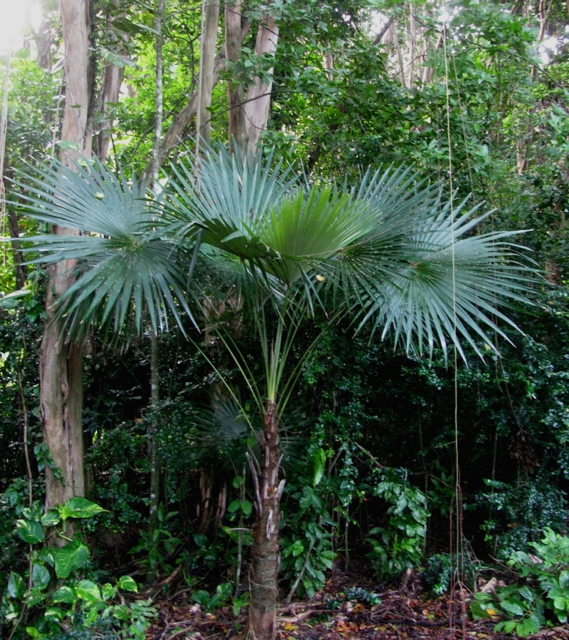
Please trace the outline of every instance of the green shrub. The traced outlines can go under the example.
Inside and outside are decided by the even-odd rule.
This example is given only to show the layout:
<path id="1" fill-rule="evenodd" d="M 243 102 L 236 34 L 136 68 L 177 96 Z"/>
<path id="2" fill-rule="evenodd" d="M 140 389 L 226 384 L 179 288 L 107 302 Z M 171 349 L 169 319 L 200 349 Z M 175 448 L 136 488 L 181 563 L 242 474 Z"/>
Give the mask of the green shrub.
<path id="1" fill-rule="evenodd" d="M 71 539 L 65 535 L 67 521 L 90 518 L 104 510 L 86 498 L 76 497 L 43 514 L 38 504 L 22 510 L 22 517 L 15 521 L 17 537 L 29 545 L 28 566 L 23 575 L 15 571 L 10 573 L 0 606 L 0 615 L 12 629 L 11 638 L 33 637 L 42 640 L 52 640 L 56 638 L 123 638 L 127 640 L 142 640 L 154 612 L 150 601 L 137 601 L 127 604 L 121 592 L 137 592 L 137 585 L 131 577 L 125 576 L 118 579 L 115 584 L 107 583 L 100 585 L 89 579 L 90 552 L 78 533 Z M 67 542 L 61 546 L 44 546 L 48 536 L 57 536 Z"/>
<path id="2" fill-rule="evenodd" d="M 520 637 L 527 637 L 536 633 L 545 625 L 554 626 L 567 623 L 569 613 L 569 537 L 562 536 L 547 528 L 541 542 L 529 543 L 535 553 L 519 551 L 513 553 L 508 563 L 519 575 L 519 580 L 516 584 L 497 588 L 495 594 L 477 593 L 471 605 L 471 610 L 475 618 L 489 617 L 500 614 L 506 618 L 495 626 L 495 631 L 514 632 Z"/>
<path id="3" fill-rule="evenodd" d="M 381 481 L 373 490 L 374 495 L 383 499 L 389 506 L 387 510 L 388 520 L 385 526 L 371 529 L 367 539 L 373 549 L 368 555 L 380 579 L 391 579 L 406 569 L 416 567 L 422 560 L 428 514 L 426 496 L 417 488 L 409 484 L 404 470 L 390 468 L 386 468 L 378 472 Z"/>

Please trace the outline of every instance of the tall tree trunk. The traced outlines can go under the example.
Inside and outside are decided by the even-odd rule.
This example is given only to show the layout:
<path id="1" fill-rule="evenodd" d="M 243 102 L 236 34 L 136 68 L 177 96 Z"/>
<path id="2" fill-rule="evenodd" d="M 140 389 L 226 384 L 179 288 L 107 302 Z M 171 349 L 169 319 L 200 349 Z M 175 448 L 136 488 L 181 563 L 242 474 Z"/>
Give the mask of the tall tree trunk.
<path id="1" fill-rule="evenodd" d="M 413 88 L 415 79 L 414 74 L 415 55 L 416 45 L 416 25 L 414 5 L 411 2 L 409 9 L 410 13 L 409 18 L 409 63 L 408 86 L 411 90 Z"/>
<path id="2" fill-rule="evenodd" d="M 251 595 L 247 636 L 249 640 L 273 640 L 276 636 L 278 572 L 280 562 L 279 539 L 280 500 L 284 486 L 284 480 L 278 481 L 281 459 L 279 447 L 277 408 L 275 402 L 268 402 L 264 417 L 264 428 L 261 435 L 260 450 L 260 462 L 252 456 L 249 458 L 256 494 L 255 504 L 257 516 L 253 534 L 252 563 L 250 582 L 250 591 Z"/>
<path id="3" fill-rule="evenodd" d="M 20 236 L 20 231 L 17 214 L 10 205 L 10 207 L 7 212 L 9 226 L 11 238 L 10 242 L 12 247 L 16 285 L 16 289 L 23 289 L 25 285 L 27 273 L 27 270 L 22 250 L 22 242 L 18 239 Z"/>
<path id="4" fill-rule="evenodd" d="M 203 14 L 201 46 L 198 107 L 197 122 L 197 141 L 198 151 L 196 159 L 199 155 L 199 150 L 203 145 L 207 146 L 210 142 L 212 93 L 214 84 L 214 76 L 215 56 L 217 41 L 217 33 L 219 22 L 219 0 L 203 0 L 202 9 Z"/>
<path id="5" fill-rule="evenodd" d="M 158 418 L 158 414 L 157 409 L 160 397 L 159 372 L 159 337 L 152 331 L 150 339 L 151 342 L 150 347 L 151 390 L 150 397 L 151 418 L 147 433 L 148 441 L 148 452 L 150 464 L 150 484 L 149 507 L 149 531 L 152 539 L 153 534 L 156 528 L 158 520 L 158 508 L 160 496 L 161 472 L 158 456 L 158 445 L 156 435 L 156 430 Z M 149 564 L 149 571 L 147 577 L 150 582 L 157 577 L 156 572 L 157 568 Z"/>
<path id="6" fill-rule="evenodd" d="M 104 68 L 99 94 L 97 98 L 96 111 L 101 121 L 98 132 L 93 140 L 93 152 L 102 162 L 106 159 L 108 154 L 114 120 L 113 113 L 114 106 L 119 100 L 120 91 L 124 77 L 125 69 L 107 61 Z M 111 0 L 111 5 L 114 9 L 114 13 L 107 15 L 106 24 L 106 29 L 111 30 L 113 26 L 113 21 L 116 17 L 125 18 L 125 12 L 116 13 L 119 6 L 119 0 Z M 122 54 L 126 53 L 125 45 L 127 37 L 122 33 L 122 41 L 118 47 L 117 53 Z"/>
<path id="7" fill-rule="evenodd" d="M 269 116 L 271 97 L 273 67 L 268 72 L 268 79 L 266 85 L 258 76 L 248 90 L 244 107 L 246 133 L 248 148 L 253 152 L 261 137 L 262 133 L 266 130 Z M 267 54 L 274 57 L 278 44 L 279 28 L 273 15 L 266 13 L 258 30 L 255 50 L 255 54 L 259 56 Z"/>
<path id="8" fill-rule="evenodd" d="M 46 467 L 46 507 L 50 508 L 75 496 L 83 496 L 85 488 L 83 464 L 83 436 L 81 420 L 82 406 L 82 344 L 67 343 L 61 334 L 61 328 L 53 314 L 53 303 L 72 285 L 74 261 L 65 261 L 50 267 L 46 298 L 46 323 L 42 339 L 40 355 L 40 410 L 44 439 L 56 470 Z M 62 162 L 69 162 L 71 158 L 81 155 L 89 155 L 91 151 L 91 138 L 88 125 L 92 91 L 92 70 L 90 57 L 91 7 L 89 0 L 60 0 L 64 46 L 65 102 L 61 136 L 61 140 L 73 145 L 62 150 Z M 79 233 L 74 230 L 56 227 L 54 231 L 58 234 Z"/>
<path id="9" fill-rule="evenodd" d="M 148 451 L 150 464 L 149 531 L 152 537 L 157 525 L 161 472 L 157 453 L 158 449 L 156 437 L 157 407 L 160 399 L 159 356 L 159 340 L 157 335 L 151 330 L 150 341 L 150 350 L 151 388 L 150 401 L 152 416 L 147 435 L 148 439 Z M 156 88 L 155 97 L 155 105 L 156 109 L 152 158 L 152 169 L 149 177 L 153 192 L 157 195 L 159 187 L 158 179 L 160 166 L 159 159 L 163 120 L 163 23 L 166 0 L 158 0 L 155 22 L 155 30 L 156 34 L 155 47 L 156 60 L 155 79 Z M 149 581 L 157 576 L 152 574 L 152 566 L 148 576 Z"/>
<path id="10" fill-rule="evenodd" d="M 187 137 L 187 132 L 198 111 L 199 99 L 199 89 L 191 92 L 187 102 L 178 114 L 174 116 L 173 121 L 163 136 L 160 144 L 159 163 L 161 167 L 165 161 L 169 152 Z M 214 88 L 219 79 L 219 72 L 224 70 L 226 62 L 225 55 L 225 48 L 216 54 L 214 62 L 213 81 Z M 244 21 L 241 30 L 241 43 L 249 31 L 251 26 L 248 21 Z M 144 173 L 147 177 L 152 171 L 152 159 L 145 169 Z"/>
<path id="11" fill-rule="evenodd" d="M 231 150 L 235 144 L 239 148 L 245 137 L 245 121 L 243 107 L 243 98 L 244 94 L 242 84 L 229 79 L 228 84 L 229 135 L 229 140 Z M 228 61 L 236 61 L 240 59 L 242 34 L 241 33 L 241 21 L 242 13 L 241 0 L 234 0 L 232 4 L 228 3 L 225 7 L 225 35 L 226 57 Z"/>

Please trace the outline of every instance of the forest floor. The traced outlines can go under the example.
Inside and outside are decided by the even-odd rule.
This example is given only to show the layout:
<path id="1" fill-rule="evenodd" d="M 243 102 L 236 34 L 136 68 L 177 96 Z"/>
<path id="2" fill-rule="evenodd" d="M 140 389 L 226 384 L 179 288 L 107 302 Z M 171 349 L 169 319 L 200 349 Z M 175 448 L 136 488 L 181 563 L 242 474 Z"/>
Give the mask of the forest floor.
<path id="1" fill-rule="evenodd" d="M 433 599 L 424 591 L 419 574 L 408 574 L 403 582 L 395 589 L 382 591 L 369 577 L 370 571 L 361 566 L 347 571 L 335 571 L 323 590 L 309 600 L 297 601 L 279 607 L 279 640 L 344 640 L 348 639 L 379 640 L 454 639 L 488 638 L 504 640 L 514 636 L 492 631 L 497 620 L 476 621 L 464 613 L 468 608 L 460 594 Z M 245 625 L 245 611 L 235 617 L 231 607 L 223 607 L 207 613 L 199 604 L 188 601 L 186 592 L 180 592 L 169 599 L 165 598 L 159 601 L 159 615 L 147 635 L 148 640 L 239 640 Z M 569 639 L 569 628 L 548 629 L 534 638 L 560 640 Z M 364 603 L 366 593 L 379 595 L 381 603 L 372 605 Z M 347 599 L 346 589 L 349 595 L 354 592 L 363 594 L 364 598 Z"/>

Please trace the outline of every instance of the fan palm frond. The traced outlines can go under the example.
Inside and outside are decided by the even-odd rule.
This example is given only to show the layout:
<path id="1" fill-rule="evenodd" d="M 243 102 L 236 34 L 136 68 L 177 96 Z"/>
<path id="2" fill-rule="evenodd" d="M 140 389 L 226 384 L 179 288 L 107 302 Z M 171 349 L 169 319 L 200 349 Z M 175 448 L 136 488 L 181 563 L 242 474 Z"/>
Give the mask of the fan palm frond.
<path id="1" fill-rule="evenodd" d="M 70 260 L 72 284 L 54 303 L 67 335 L 77 338 L 83 337 L 93 324 L 109 327 L 114 332 L 120 331 L 129 317 L 133 319 L 137 330 L 141 331 L 146 321 L 156 331 L 168 328 L 168 311 L 182 327 L 180 311 L 192 317 L 188 301 L 187 281 L 192 248 L 161 236 L 143 185 L 120 171 L 116 176 L 97 161 L 88 164 L 78 163 L 71 168 L 56 160 L 48 167 L 22 176 L 24 212 L 37 219 L 58 226 L 58 233 L 32 238 L 34 245 L 27 250 L 40 254 L 30 261 L 47 264 Z"/>

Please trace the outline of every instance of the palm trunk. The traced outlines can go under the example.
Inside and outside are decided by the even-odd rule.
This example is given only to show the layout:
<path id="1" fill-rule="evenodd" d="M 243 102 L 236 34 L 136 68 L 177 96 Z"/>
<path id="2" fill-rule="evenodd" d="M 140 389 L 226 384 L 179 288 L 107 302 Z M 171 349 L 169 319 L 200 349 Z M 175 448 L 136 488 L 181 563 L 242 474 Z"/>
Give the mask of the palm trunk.
<path id="1" fill-rule="evenodd" d="M 280 561 L 279 544 L 279 536 L 280 500 L 284 486 L 284 480 L 278 481 L 281 459 L 279 448 L 277 409 L 275 402 L 268 402 L 264 417 L 264 429 L 261 436 L 261 463 L 250 457 L 251 468 L 256 491 L 256 506 L 257 516 L 253 535 L 252 566 L 250 580 L 250 592 L 251 596 L 247 637 L 251 640 L 272 640 L 276 637 L 277 599 L 277 580 Z"/>

